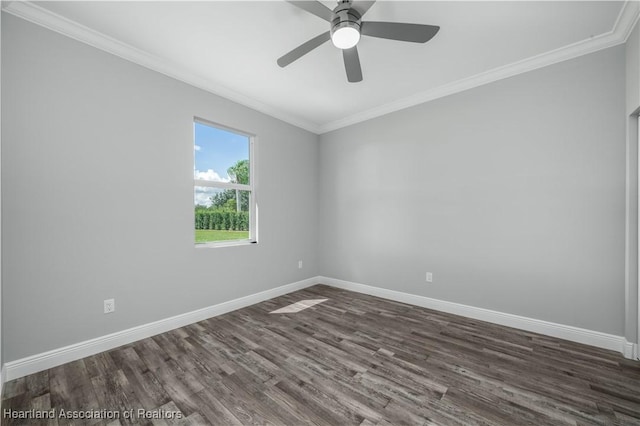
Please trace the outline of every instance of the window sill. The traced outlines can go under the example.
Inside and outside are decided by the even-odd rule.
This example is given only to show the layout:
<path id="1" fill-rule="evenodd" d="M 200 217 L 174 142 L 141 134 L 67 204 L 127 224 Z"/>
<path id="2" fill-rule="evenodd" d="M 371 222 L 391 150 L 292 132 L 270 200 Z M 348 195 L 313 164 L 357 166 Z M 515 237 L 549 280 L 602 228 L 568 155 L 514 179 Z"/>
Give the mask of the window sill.
<path id="1" fill-rule="evenodd" d="M 217 242 L 201 243 L 195 244 L 195 249 L 208 248 L 215 248 L 226 247 L 237 246 L 256 245 L 258 241 L 248 240 L 235 240 L 233 241 L 223 241 Z"/>

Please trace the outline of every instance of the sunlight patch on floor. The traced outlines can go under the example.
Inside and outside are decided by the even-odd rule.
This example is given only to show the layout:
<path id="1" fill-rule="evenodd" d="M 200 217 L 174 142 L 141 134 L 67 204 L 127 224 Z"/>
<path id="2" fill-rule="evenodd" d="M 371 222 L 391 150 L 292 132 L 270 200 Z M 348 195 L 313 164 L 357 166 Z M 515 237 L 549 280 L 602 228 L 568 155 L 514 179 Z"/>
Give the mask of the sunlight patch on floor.
<path id="1" fill-rule="evenodd" d="M 271 314 L 280 313 L 296 313 L 325 301 L 329 299 L 311 299 L 309 300 L 303 300 L 284 307 L 270 312 Z"/>

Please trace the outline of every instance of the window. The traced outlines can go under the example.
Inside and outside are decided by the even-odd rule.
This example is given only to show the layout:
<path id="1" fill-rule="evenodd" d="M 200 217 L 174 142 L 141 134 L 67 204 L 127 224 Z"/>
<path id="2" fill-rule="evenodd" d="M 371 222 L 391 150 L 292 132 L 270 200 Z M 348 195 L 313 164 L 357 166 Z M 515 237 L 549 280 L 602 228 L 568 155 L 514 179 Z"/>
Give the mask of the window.
<path id="1" fill-rule="evenodd" d="M 257 242 L 256 227 L 256 204 L 254 162 L 254 136 L 219 126 L 200 119 L 194 119 L 194 183 L 195 243 L 199 246 L 214 246 L 244 243 Z"/>

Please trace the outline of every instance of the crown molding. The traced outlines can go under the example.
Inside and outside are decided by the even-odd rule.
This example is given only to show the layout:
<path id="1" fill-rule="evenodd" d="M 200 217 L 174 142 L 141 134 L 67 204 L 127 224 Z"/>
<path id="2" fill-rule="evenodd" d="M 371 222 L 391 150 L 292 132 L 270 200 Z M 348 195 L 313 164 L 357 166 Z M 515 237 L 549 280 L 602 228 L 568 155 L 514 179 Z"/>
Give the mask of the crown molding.
<path id="1" fill-rule="evenodd" d="M 535 56 L 450 83 L 425 91 L 417 93 L 411 96 L 352 115 L 342 119 L 320 125 L 320 134 L 325 133 L 395 112 L 404 109 L 510 77 L 588 54 L 624 43 L 630 35 L 640 15 L 640 0 L 627 0 L 620 11 L 612 30 L 606 33 L 581 41 Z"/>
<path id="2" fill-rule="evenodd" d="M 614 46 L 625 43 L 640 17 L 640 0 L 626 0 L 612 30 L 606 33 L 557 49 L 425 91 L 337 120 L 322 124 L 316 123 L 293 115 L 190 72 L 180 65 L 155 56 L 52 12 L 29 1 L 19 1 L 3 2 L 2 10 L 21 18 L 127 60 L 240 104 L 316 134 L 322 134 L 437 99 L 487 84 Z"/>
<path id="3" fill-rule="evenodd" d="M 148 53 L 48 10 L 29 1 L 13 1 L 9 2 L 2 2 L 2 11 L 6 12 L 33 23 L 124 59 L 206 91 L 222 97 L 298 127 L 309 131 L 318 134 L 320 129 L 317 124 L 285 112 L 245 95 L 241 94 L 215 82 L 192 73 L 180 65 Z"/>
<path id="4" fill-rule="evenodd" d="M 627 41 L 640 18 L 640 0 L 626 0 L 613 28 L 612 32 L 620 34 L 620 35 L 625 43 Z"/>

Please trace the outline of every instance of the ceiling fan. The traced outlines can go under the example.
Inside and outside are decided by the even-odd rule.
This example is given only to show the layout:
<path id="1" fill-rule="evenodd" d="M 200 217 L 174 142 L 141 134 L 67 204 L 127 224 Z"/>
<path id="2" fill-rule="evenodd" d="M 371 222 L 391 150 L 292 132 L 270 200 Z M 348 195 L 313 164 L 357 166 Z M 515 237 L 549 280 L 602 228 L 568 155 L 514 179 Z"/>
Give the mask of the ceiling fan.
<path id="1" fill-rule="evenodd" d="M 338 5 L 332 10 L 319 2 L 306 0 L 298 1 L 286 0 L 288 2 L 330 23 L 330 30 L 315 37 L 294 49 L 277 60 L 277 64 L 281 67 L 285 67 L 326 42 L 330 40 L 338 48 L 342 50 L 348 82 L 362 82 L 362 72 L 357 47 L 361 35 L 418 43 L 425 43 L 434 37 L 439 30 L 439 26 L 406 23 L 361 21 L 362 17 L 376 1 L 367 1 L 339 0 Z"/>

